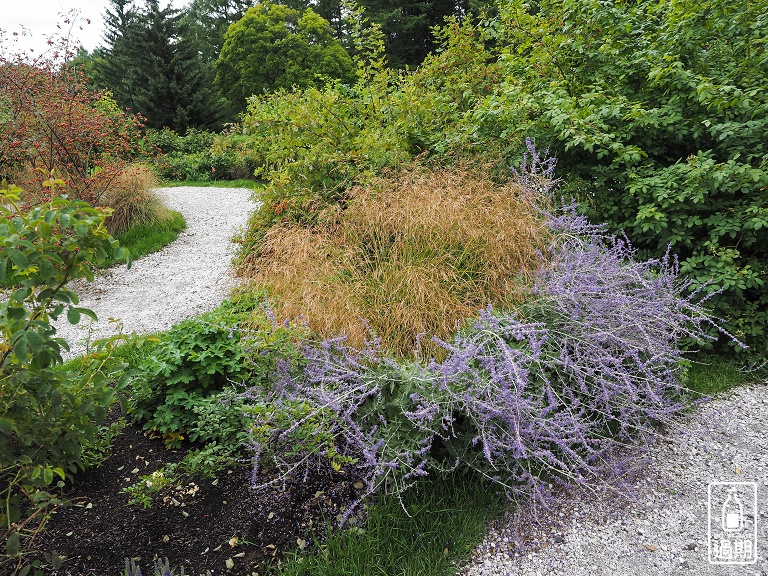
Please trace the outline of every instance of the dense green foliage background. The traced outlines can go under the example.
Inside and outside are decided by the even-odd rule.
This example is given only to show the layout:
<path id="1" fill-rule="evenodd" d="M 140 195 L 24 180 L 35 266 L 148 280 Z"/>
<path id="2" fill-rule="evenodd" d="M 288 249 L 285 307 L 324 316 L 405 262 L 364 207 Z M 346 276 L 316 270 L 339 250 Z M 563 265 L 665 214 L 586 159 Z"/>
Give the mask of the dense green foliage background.
<path id="1" fill-rule="evenodd" d="M 526 136 L 557 157 L 559 174 L 565 183 L 564 195 L 576 197 L 595 222 L 607 222 L 614 231 L 624 231 L 644 257 L 663 255 L 668 250 L 679 258 L 681 269 L 695 280 L 695 288 L 712 294 L 709 303 L 730 331 L 758 353 L 765 353 L 765 327 L 768 320 L 768 257 L 764 248 L 768 237 L 767 104 L 766 1 L 746 4 L 729 1 L 698 3 L 675 1 L 606 4 L 588 0 L 556 0 L 528 4 L 518 0 L 499 4 L 498 15 L 477 26 L 453 21 L 437 33 L 442 45 L 413 74 L 401 75 L 381 63 L 383 38 L 368 31 L 368 45 L 357 50 L 362 79 L 353 87 L 335 85 L 318 92 L 278 93 L 251 101 L 238 134 L 251 137 L 249 152 L 270 184 L 264 209 L 254 222 L 251 248 L 273 222 L 289 217 L 313 223 L 328 202 L 344 204 L 345 190 L 366 179 L 366 174 L 416 158 L 441 164 L 468 159 L 510 167 L 521 161 Z"/>
<path id="2" fill-rule="evenodd" d="M 669 249 L 680 257 L 682 270 L 701 283 L 711 282 L 706 291 L 722 290 L 711 303 L 736 336 L 765 350 L 765 327 L 768 323 L 768 258 L 765 247 L 768 236 L 768 114 L 768 76 L 766 3 L 668 1 L 607 4 L 582 0 L 540 1 L 535 12 L 520 1 L 503 4 L 493 32 L 504 70 L 504 80 L 476 115 L 478 134 L 511 142 L 534 135 L 538 142 L 552 147 L 564 178 L 589 208 L 589 215 L 625 232 L 644 254 L 657 256 Z"/>

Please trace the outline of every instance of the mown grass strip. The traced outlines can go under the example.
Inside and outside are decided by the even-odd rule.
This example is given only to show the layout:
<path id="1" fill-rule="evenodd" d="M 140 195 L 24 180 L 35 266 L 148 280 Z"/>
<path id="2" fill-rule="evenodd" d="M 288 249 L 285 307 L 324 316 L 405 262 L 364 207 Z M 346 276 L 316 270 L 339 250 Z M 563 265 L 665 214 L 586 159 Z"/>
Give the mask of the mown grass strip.
<path id="1" fill-rule="evenodd" d="M 170 181 L 165 181 L 161 182 L 161 187 L 206 187 L 229 188 L 246 188 L 256 190 L 263 188 L 263 183 L 257 181 L 245 179 L 237 179 L 239 180 L 225 181 L 194 181 L 190 180 Z"/>
<path id="2" fill-rule="evenodd" d="M 134 226 L 122 233 L 115 236 L 122 246 L 129 249 L 133 261 L 160 250 L 167 245 L 177 239 L 179 234 L 187 228 L 186 221 L 181 213 L 174 211 L 169 211 L 169 217 L 149 224 L 142 224 Z M 104 267 L 115 265 L 115 261 L 111 260 Z"/>
<path id="3" fill-rule="evenodd" d="M 497 494 L 476 476 L 455 473 L 446 477 L 425 480 L 404 494 L 402 503 L 394 496 L 384 496 L 376 503 L 369 506 L 366 517 L 360 526 L 332 533 L 325 544 L 316 550 L 295 553 L 280 565 L 272 568 L 272 576 L 296 576 L 301 575 L 324 576 L 417 576 L 432 576 L 453 575 L 462 562 L 468 559 L 471 550 L 482 540 L 489 520 L 500 516 L 509 504 L 504 497 Z"/>

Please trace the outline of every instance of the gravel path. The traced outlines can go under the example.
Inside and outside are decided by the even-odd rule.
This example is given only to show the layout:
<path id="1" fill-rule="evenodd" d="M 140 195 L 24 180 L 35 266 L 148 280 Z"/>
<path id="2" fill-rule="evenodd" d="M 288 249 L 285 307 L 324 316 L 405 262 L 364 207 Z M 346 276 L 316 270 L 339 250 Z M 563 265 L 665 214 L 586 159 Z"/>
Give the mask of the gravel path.
<path id="1" fill-rule="evenodd" d="M 187 221 L 187 228 L 178 239 L 160 251 L 135 261 L 130 269 L 118 266 L 100 273 L 94 282 L 76 281 L 72 287 L 80 296 L 81 306 L 95 311 L 99 320 L 87 327 L 86 319 L 76 326 L 69 325 L 65 319 L 57 324 L 57 333 L 70 343 L 72 356 L 83 353 L 85 347 L 82 342 L 91 329 L 91 339 L 118 333 L 118 325 L 108 321 L 114 317 L 122 322 L 124 332 L 144 334 L 168 329 L 176 322 L 216 307 L 227 295 L 234 283 L 230 273 L 234 246 L 230 241 L 236 231 L 245 226 L 249 215 L 257 206 L 252 199 L 252 191 L 243 189 L 179 187 L 161 189 L 157 191 L 171 209 L 181 212 Z"/>
<path id="2" fill-rule="evenodd" d="M 542 531 L 537 549 L 523 556 L 510 554 L 514 521 L 509 519 L 492 528 L 462 573 L 468 576 L 524 575 L 529 576 L 748 576 L 768 576 L 768 384 L 741 388 L 711 402 L 686 419 L 679 428 L 650 449 L 650 460 L 630 504 L 621 505 L 609 497 L 576 499 L 568 504 L 560 515 L 561 528 Z M 742 565 L 714 565 L 709 563 L 708 486 L 710 482 L 754 482 L 757 490 L 757 563 Z M 743 529 L 731 539 L 744 539 L 753 529 L 754 506 L 751 487 L 743 486 L 738 488 L 742 502 Z M 722 533 L 722 511 L 727 495 L 727 487 L 713 486 L 712 529 L 713 541 Z"/>

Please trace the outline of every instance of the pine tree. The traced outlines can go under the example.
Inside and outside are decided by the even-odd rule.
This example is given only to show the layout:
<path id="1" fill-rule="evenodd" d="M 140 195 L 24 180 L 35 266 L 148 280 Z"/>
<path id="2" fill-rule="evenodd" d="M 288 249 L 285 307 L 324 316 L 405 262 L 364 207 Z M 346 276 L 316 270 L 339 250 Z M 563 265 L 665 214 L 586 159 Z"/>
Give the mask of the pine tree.
<path id="1" fill-rule="evenodd" d="M 143 9 L 139 10 L 133 6 L 133 0 L 110 0 L 113 8 L 104 15 L 107 31 L 104 38 L 110 45 L 98 74 L 120 104 L 145 117 L 147 126 L 154 128 L 169 127 L 183 133 L 190 127 L 208 128 L 217 126 L 221 120 L 222 108 L 212 83 L 212 70 L 204 65 L 197 44 L 189 31 L 181 11 L 168 7 L 161 9 L 158 0 L 146 0 Z"/>
<path id="2" fill-rule="evenodd" d="M 380 24 L 385 35 L 385 46 L 389 62 L 392 66 L 405 68 L 418 66 L 431 51 L 435 45 L 432 27 L 444 25 L 446 16 L 462 16 L 467 14 L 469 10 L 468 0 L 360 0 L 360 4 L 365 8 L 365 15 L 372 21 Z"/>

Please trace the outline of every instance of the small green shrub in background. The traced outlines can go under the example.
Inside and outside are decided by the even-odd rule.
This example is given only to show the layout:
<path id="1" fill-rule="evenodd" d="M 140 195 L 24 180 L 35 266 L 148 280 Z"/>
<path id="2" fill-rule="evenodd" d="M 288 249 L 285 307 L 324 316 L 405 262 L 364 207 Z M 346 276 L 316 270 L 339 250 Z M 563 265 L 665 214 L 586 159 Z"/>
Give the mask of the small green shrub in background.
<path id="1" fill-rule="evenodd" d="M 62 369 L 61 349 L 68 349 L 67 343 L 57 336 L 51 322 L 65 315 L 70 323 L 77 324 L 83 316 L 96 317 L 92 311 L 79 307 L 77 294 L 65 286 L 68 281 L 77 278 L 93 279 L 93 267 L 111 257 L 122 258 L 128 255 L 105 229 L 105 219 L 110 210 L 93 208 L 85 202 L 56 198 L 57 188 L 64 185 L 62 181 L 48 181 L 44 184 L 51 189 L 51 200 L 25 213 L 19 207 L 21 189 L 4 183 L 0 191 L 0 280 L 14 287 L 0 303 L 0 484 L 0 539 L 5 545 L 0 551 L 0 567 L 14 574 L 39 567 L 39 561 L 28 563 L 26 559 L 35 537 L 45 522 L 48 508 L 59 502 L 49 490 L 56 476 L 62 479 L 88 464 L 87 445 L 98 446 L 99 425 L 126 379 L 125 365 L 114 358 L 112 354 L 117 337 L 96 344 L 96 352 L 89 355 L 74 369 Z M 59 561 L 50 554 L 54 566 Z"/>
<path id="2" fill-rule="evenodd" d="M 253 178 L 255 167 L 246 155 L 241 154 L 227 146 L 213 146 L 219 140 L 214 132 L 190 129 L 183 136 L 166 127 L 161 130 L 147 130 L 144 142 L 145 149 L 159 153 L 155 161 L 158 177 L 164 180 L 214 181 L 247 178 Z"/>

